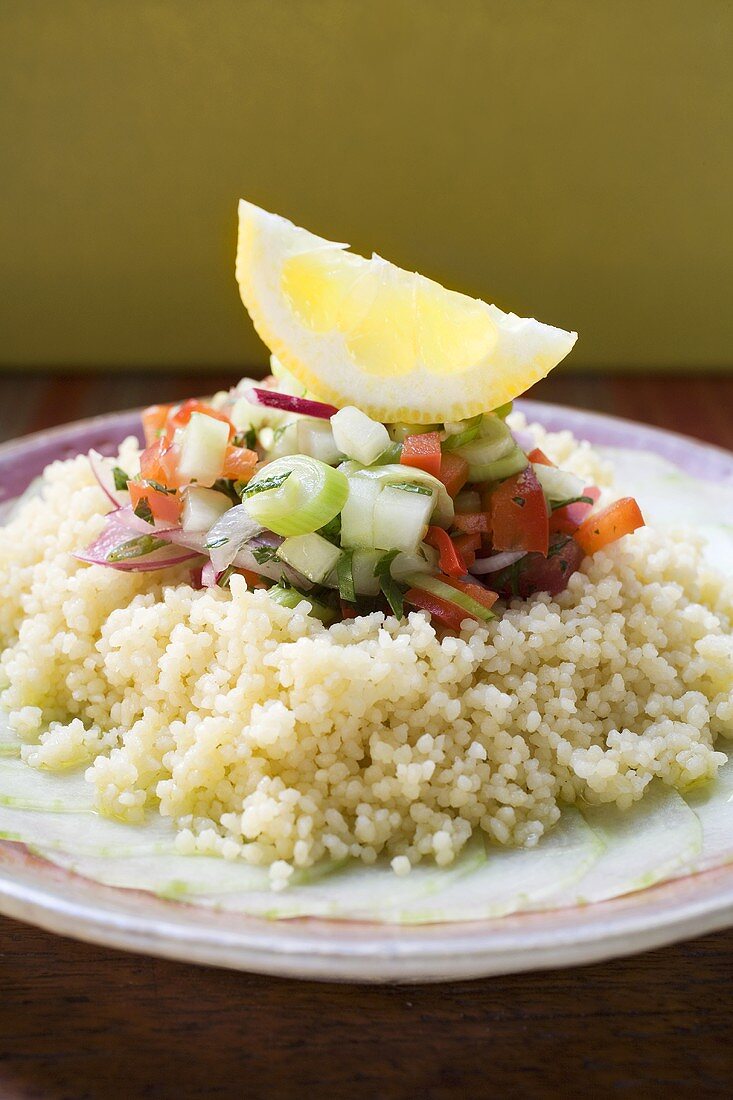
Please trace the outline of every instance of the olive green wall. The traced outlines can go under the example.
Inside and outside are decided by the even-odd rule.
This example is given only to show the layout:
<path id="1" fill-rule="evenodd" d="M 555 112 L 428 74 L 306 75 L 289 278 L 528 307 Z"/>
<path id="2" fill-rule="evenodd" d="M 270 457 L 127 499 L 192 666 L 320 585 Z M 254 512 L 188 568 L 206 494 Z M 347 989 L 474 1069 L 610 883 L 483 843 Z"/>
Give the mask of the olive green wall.
<path id="1" fill-rule="evenodd" d="M 239 365 L 264 356 L 237 297 L 233 274 L 236 200 L 243 195 L 323 234 L 422 271 L 454 287 L 581 332 L 572 360 L 579 367 L 727 367 L 733 360 L 732 266 L 733 156 L 730 133 L 733 98 L 733 2 L 727 0 L 152 0 L 0 0 L 0 335 L 0 363 L 70 366 Z"/>

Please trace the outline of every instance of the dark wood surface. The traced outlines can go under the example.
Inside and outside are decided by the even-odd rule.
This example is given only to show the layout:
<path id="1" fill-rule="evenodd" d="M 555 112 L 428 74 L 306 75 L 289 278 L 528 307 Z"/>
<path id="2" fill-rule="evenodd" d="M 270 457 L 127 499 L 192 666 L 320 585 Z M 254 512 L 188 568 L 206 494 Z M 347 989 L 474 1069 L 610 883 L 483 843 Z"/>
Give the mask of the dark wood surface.
<path id="1" fill-rule="evenodd" d="M 0 918 L 0 1100 L 226 1097 L 451 1097 L 727 1096 L 733 1079 L 733 930 L 628 959 L 586 967 L 435 986 L 389 987 L 302 983 L 207 969 L 115 952 L 67 940 Z M 733 378 L 704 376 L 609 376 L 559 375 L 537 386 L 532 396 L 642 420 L 726 446 L 733 447 Z M 161 374 L 51 376 L 29 373 L 0 376 L 0 439 L 76 418 L 160 400 L 172 400 L 231 382 L 229 377 Z"/>

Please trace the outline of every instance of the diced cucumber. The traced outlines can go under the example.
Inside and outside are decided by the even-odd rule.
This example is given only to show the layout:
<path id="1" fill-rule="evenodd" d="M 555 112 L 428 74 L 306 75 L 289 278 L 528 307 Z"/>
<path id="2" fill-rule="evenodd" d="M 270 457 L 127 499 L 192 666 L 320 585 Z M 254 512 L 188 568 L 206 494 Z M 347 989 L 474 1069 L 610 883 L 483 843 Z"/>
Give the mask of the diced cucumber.
<path id="1" fill-rule="evenodd" d="M 183 493 L 184 501 L 181 519 L 181 528 L 187 532 L 207 532 L 219 518 L 232 507 L 232 501 L 226 494 L 210 489 L 190 485 Z"/>
<path id="2" fill-rule="evenodd" d="M 434 512 L 430 522 L 448 528 L 454 516 L 454 508 L 452 499 L 449 495 L 444 484 L 430 474 L 418 468 L 392 463 L 367 467 L 350 460 L 339 467 L 350 479 L 355 478 L 373 480 L 385 485 L 401 482 L 409 482 L 432 489 L 434 493 Z"/>
<path id="3" fill-rule="evenodd" d="M 422 544 L 417 552 L 413 553 L 399 552 L 390 563 L 390 572 L 393 579 L 402 582 L 410 575 L 427 573 L 431 574 L 436 572 L 439 554 L 433 548 Z"/>
<path id="4" fill-rule="evenodd" d="M 355 549 L 353 553 L 352 562 L 352 572 L 356 594 L 374 596 L 380 593 L 380 582 L 374 571 L 377 564 L 383 556 L 383 552 L 379 550 Z"/>
<path id="5" fill-rule="evenodd" d="M 383 424 L 372 419 L 354 406 L 346 406 L 338 411 L 330 420 L 336 446 L 347 456 L 367 465 L 375 461 L 390 444 L 391 440 L 386 428 Z"/>
<path id="6" fill-rule="evenodd" d="M 195 481 L 204 486 L 211 486 L 221 474 L 229 438 L 229 424 L 202 413 L 194 412 L 181 434 L 181 450 L 178 470 L 182 480 Z"/>
<path id="7" fill-rule="evenodd" d="M 436 577 L 422 573 L 409 574 L 404 579 L 404 583 L 427 592 L 466 611 L 470 616 L 481 621 L 490 621 L 495 617 L 492 611 L 466 593 L 454 588 Z"/>
<path id="8" fill-rule="evenodd" d="M 414 552 L 426 533 L 434 506 L 434 492 L 412 492 L 395 485 L 385 485 L 375 501 L 374 511 L 374 547 L 383 550 L 398 549 L 405 552 Z"/>
<path id="9" fill-rule="evenodd" d="M 266 425 L 274 423 L 272 413 L 282 412 L 249 401 L 246 396 L 238 396 L 229 408 L 227 414 L 237 432 L 245 432 L 251 428 L 258 431 Z M 250 386 L 257 386 L 256 382 L 252 381 Z"/>
<path id="10" fill-rule="evenodd" d="M 581 495 L 585 485 L 584 481 L 575 474 L 545 464 L 533 463 L 533 469 L 548 500 L 556 503 L 573 499 Z"/>
<path id="11" fill-rule="evenodd" d="M 469 465 L 469 480 L 474 481 L 483 480 L 481 473 L 485 467 L 508 455 L 516 447 L 510 431 L 502 419 L 495 417 L 484 417 L 479 426 L 477 438 L 455 449 L 455 453 L 466 460 Z"/>
<path id="12" fill-rule="evenodd" d="M 277 584 L 268 590 L 268 595 L 272 600 L 280 605 L 294 610 L 302 603 L 309 605 L 309 614 L 327 624 L 336 617 L 335 611 L 310 595 L 305 595 L 293 588 L 285 588 Z"/>
<path id="13" fill-rule="evenodd" d="M 297 436 L 298 450 L 302 453 L 310 456 L 330 465 L 335 465 L 344 460 L 343 454 L 336 445 L 329 421 L 308 417 L 297 421 Z"/>
<path id="14" fill-rule="evenodd" d="M 277 556 L 314 583 L 322 583 L 335 567 L 342 552 L 339 548 L 317 533 L 314 532 L 288 538 L 277 548 Z"/>
<path id="15" fill-rule="evenodd" d="M 509 454 L 485 465 L 473 467 L 470 473 L 471 479 L 479 482 L 500 481 L 517 474 L 526 468 L 529 463 L 527 457 L 519 447 L 515 446 Z"/>
<path id="16" fill-rule="evenodd" d="M 374 548 L 374 506 L 383 486 L 379 481 L 358 477 L 348 477 L 348 495 L 341 513 L 341 545 L 346 548 Z"/>
<path id="17" fill-rule="evenodd" d="M 258 441 L 260 445 L 267 453 L 268 460 L 300 453 L 300 449 L 298 441 L 298 426 L 300 419 L 299 414 L 286 413 L 282 421 L 275 426 L 266 426 L 261 429 L 258 436 Z M 283 410 L 271 410 L 278 412 Z"/>

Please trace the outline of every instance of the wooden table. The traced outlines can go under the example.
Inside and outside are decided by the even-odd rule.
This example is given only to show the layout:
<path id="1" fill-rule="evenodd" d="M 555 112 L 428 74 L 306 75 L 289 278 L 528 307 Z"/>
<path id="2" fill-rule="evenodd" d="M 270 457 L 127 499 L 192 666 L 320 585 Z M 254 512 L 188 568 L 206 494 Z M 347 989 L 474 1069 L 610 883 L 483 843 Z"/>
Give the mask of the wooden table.
<path id="1" fill-rule="evenodd" d="M 119 953 L 61 939 L 0 918 L 0 1100 L 226 1097 L 404 1097 L 409 1098 L 586 1096 L 722 1096 L 730 1093 L 733 1074 L 733 930 L 609 964 L 438 986 L 386 987 L 302 983 L 219 971 Z M 733 378 L 680 376 L 656 377 L 559 375 L 537 386 L 533 396 L 638 419 L 732 447 Z M 230 383 L 232 378 L 176 374 L 47 376 L 28 374 L 0 376 L 0 439 L 95 413 L 181 397 Z"/>

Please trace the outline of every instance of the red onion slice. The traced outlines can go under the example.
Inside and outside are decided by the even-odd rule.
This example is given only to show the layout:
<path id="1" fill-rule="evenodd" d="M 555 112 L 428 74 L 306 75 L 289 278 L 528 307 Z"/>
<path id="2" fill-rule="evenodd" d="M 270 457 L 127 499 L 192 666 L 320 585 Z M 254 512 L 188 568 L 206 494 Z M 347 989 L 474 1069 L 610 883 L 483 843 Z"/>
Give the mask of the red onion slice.
<path id="1" fill-rule="evenodd" d="M 513 552 L 505 551 L 482 558 L 477 558 L 470 570 L 471 574 L 478 575 L 488 574 L 499 571 L 512 565 L 525 556 L 525 552 L 521 551 Z"/>
<path id="2" fill-rule="evenodd" d="M 196 556 L 195 551 L 186 550 L 170 545 L 158 548 L 145 555 L 120 561 L 109 561 L 109 555 L 125 543 L 140 536 L 138 532 L 119 520 L 120 510 L 110 513 L 105 528 L 94 542 L 84 550 L 73 555 L 80 560 L 90 563 L 130 572 L 159 570 L 182 563 Z M 149 531 L 144 533 L 157 537 L 157 533 Z"/>
<path id="3" fill-rule="evenodd" d="M 338 410 L 335 406 L 317 401 L 283 393 L 273 390 L 257 388 L 253 388 L 247 393 L 248 399 L 254 398 L 254 403 L 290 412 L 321 419 L 330 419 Z"/>
<path id="4" fill-rule="evenodd" d="M 262 525 L 253 520 L 244 505 L 240 504 L 228 509 L 213 525 L 205 536 L 205 552 L 208 553 L 217 572 L 222 572 L 233 562 L 241 548 L 248 542 L 263 531 Z M 223 539 L 220 546 L 211 544 Z"/>
<path id="5" fill-rule="evenodd" d="M 103 492 L 115 508 L 119 508 L 129 501 L 129 493 L 125 490 L 117 490 L 114 486 L 114 478 L 111 469 L 105 464 L 112 461 L 91 448 L 87 456 L 93 474 Z"/>

